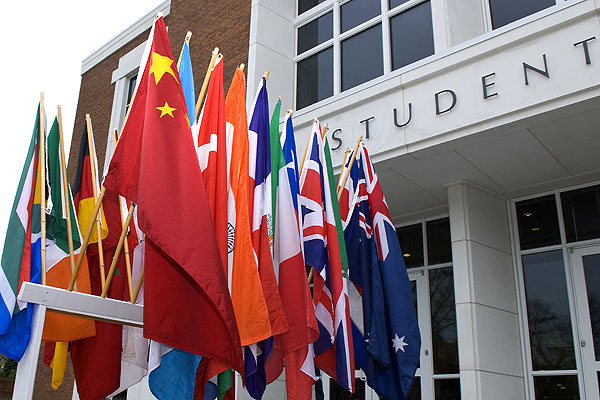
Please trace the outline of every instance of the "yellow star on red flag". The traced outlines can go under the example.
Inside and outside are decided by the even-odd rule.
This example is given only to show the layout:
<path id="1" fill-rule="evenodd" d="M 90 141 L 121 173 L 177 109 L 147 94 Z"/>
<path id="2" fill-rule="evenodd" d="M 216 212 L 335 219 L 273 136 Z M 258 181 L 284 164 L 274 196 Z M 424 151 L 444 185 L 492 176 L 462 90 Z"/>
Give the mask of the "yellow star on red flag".
<path id="1" fill-rule="evenodd" d="M 169 73 L 171 75 L 177 80 L 177 78 L 172 68 L 173 60 L 167 56 L 163 56 L 153 51 L 152 56 L 152 64 L 150 68 L 149 73 L 150 74 L 154 73 L 155 83 L 157 85 L 164 75 L 165 73 Z"/>
<path id="2" fill-rule="evenodd" d="M 163 116 L 168 114 L 169 115 L 173 118 L 174 118 L 173 111 L 177 110 L 176 109 L 169 106 L 167 101 L 166 100 L 164 106 L 163 106 L 156 107 L 156 109 L 161 111 L 161 114 L 159 118 L 162 118 Z"/>

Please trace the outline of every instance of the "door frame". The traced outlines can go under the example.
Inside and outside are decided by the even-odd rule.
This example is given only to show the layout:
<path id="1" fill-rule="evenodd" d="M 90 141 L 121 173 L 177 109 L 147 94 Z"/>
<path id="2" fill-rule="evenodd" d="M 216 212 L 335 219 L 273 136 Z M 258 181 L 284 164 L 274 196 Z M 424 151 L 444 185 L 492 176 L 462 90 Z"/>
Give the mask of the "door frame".
<path id="1" fill-rule="evenodd" d="M 582 246 L 568 247 L 569 261 L 571 269 L 573 286 L 573 299 L 575 303 L 577 331 L 578 333 L 576 346 L 580 354 L 581 363 L 580 368 L 583 384 L 581 391 L 585 393 L 585 398 L 592 399 L 599 394 L 598 374 L 600 371 L 600 361 L 596 361 L 587 292 L 587 288 L 583 266 L 583 257 L 595 254 L 600 254 L 600 244 Z"/>

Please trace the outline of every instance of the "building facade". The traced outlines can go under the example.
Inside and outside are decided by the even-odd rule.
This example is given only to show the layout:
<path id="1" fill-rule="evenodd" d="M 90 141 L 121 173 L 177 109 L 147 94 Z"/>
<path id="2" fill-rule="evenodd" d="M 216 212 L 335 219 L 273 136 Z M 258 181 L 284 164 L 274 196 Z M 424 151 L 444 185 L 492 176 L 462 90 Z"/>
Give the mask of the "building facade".
<path id="1" fill-rule="evenodd" d="M 272 109 L 278 96 L 282 96 L 283 109 L 293 108 L 298 150 L 303 151 L 314 117 L 328 124 L 334 164 L 339 168 L 345 151 L 362 135 L 373 159 L 397 230 L 412 284 L 422 337 L 421 360 L 410 399 L 600 399 L 600 156 L 600 3 L 594 0 L 284 0 L 201 2 L 173 0 L 158 7 L 165 11 L 174 53 L 178 55 L 186 30 L 193 30 L 191 46 L 198 93 L 211 49 L 218 45 L 225 56 L 225 85 L 240 62 L 247 64 L 249 102 L 265 70 L 271 71 L 268 84 Z M 153 12 L 83 62 L 81 90 L 71 153 L 75 154 L 85 113 L 91 113 L 99 152 L 105 148 L 107 134 L 120 127 Z M 348 398 L 323 376 L 323 391 L 326 399 Z M 357 399 L 377 399 L 357 372 Z M 284 377 L 268 389 L 264 398 L 284 399 Z M 141 385 L 129 390 L 129 398 L 150 398 Z M 249 398 L 240 389 L 238 399 Z"/>

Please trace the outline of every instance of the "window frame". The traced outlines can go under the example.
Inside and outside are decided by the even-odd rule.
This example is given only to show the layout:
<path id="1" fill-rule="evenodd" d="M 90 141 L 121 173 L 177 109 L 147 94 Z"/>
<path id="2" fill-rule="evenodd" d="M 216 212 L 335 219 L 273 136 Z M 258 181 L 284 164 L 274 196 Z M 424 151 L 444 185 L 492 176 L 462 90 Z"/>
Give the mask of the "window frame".
<path id="1" fill-rule="evenodd" d="M 578 242 L 567 242 L 561 199 L 561 193 L 598 185 L 600 181 L 593 181 L 582 184 L 547 191 L 508 200 L 507 201 L 510 211 L 509 225 L 513 256 L 513 260 L 518 316 L 526 394 L 533 400 L 535 396 L 534 378 L 538 376 L 554 376 L 577 375 L 580 394 L 585 394 L 585 386 L 583 374 L 582 356 L 580 342 L 580 329 L 577 315 L 576 292 L 572 267 L 569 255 L 572 249 L 600 245 L 600 238 L 591 239 Z M 571 323 L 573 338 L 576 368 L 569 370 L 542 370 L 534 371 L 532 358 L 524 278 L 522 256 L 532 254 L 547 252 L 554 250 L 562 250 L 566 287 L 568 298 Z M 554 196 L 559 221 L 560 243 L 555 245 L 546 246 L 523 250 L 520 247 L 516 203 L 549 195 Z"/>
<path id="2" fill-rule="evenodd" d="M 423 60 L 422 59 L 396 70 L 392 70 L 392 57 L 390 23 L 391 18 L 420 4 L 427 2 L 431 4 L 432 32 L 434 40 L 434 53 L 424 59 L 434 56 L 437 50 L 436 43 L 436 31 L 433 4 L 437 0 L 409 0 L 389 10 L 389 0 L 381 0 L 381 11 L 379 15 L 341 33 L 341 6 L 352 0 L 327 0 L 299 15 L 297 14 L 299 0 L 295 0 L 295 17 L 293 21 L 294 29 L 294 56 L 292 60 L 294 65 L 294 88 L 293 95 L 295 108 L 297 104 L 298 89 L 297 85 L 298 73 L 297 63 L 331 46 L 333 47 L 333 92 L 331 96 L 304 107 L 305 109 L 337 96 L 372 83 L 389 76 L 390 73 L 404 70 Z M 376 25 L 381 23 L 382 41 L 383 74 L 346 90 L 342 92 L 341 42 Z M 298 28 L 303 26 L 326 14 L 332 10 L 333 26 L 333 34 L 332 38 L 298 55 Z"/>

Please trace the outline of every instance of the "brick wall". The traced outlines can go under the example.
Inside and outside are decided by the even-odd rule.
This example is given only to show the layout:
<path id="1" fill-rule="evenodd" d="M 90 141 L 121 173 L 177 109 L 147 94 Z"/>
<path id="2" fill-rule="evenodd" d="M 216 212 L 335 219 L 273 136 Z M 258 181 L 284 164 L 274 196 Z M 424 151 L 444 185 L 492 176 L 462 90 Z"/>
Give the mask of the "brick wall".
<path id="1" fill-rule="evenodd" d="M 174 56 L 178 58 L 187 30 L 193 31 L 190 46 L 196 93 L 198 96 L 214 46 L 218 47 L 224 56 L 224 77 L 225 91 L 227 91 L 235 69 L 241 63 L 247 64 L 248 56 L 251 0 L 224 0 L 220 1 L 198 0 L 171 0 L 170 14 L 166 18 Z M 103 170 L 103 166 L 115 85 L 111 84 L 112 72 L 117 69 L 120 58 L 147 39 L 149 31 L 146 31 L 82 75 L 80 90 L 69 159 L 68 173 L 72 183 L 74 176 L 80 140 L 84 125 L 86 112 L 91 116 L 97 151 L 99 172 Z"/>

